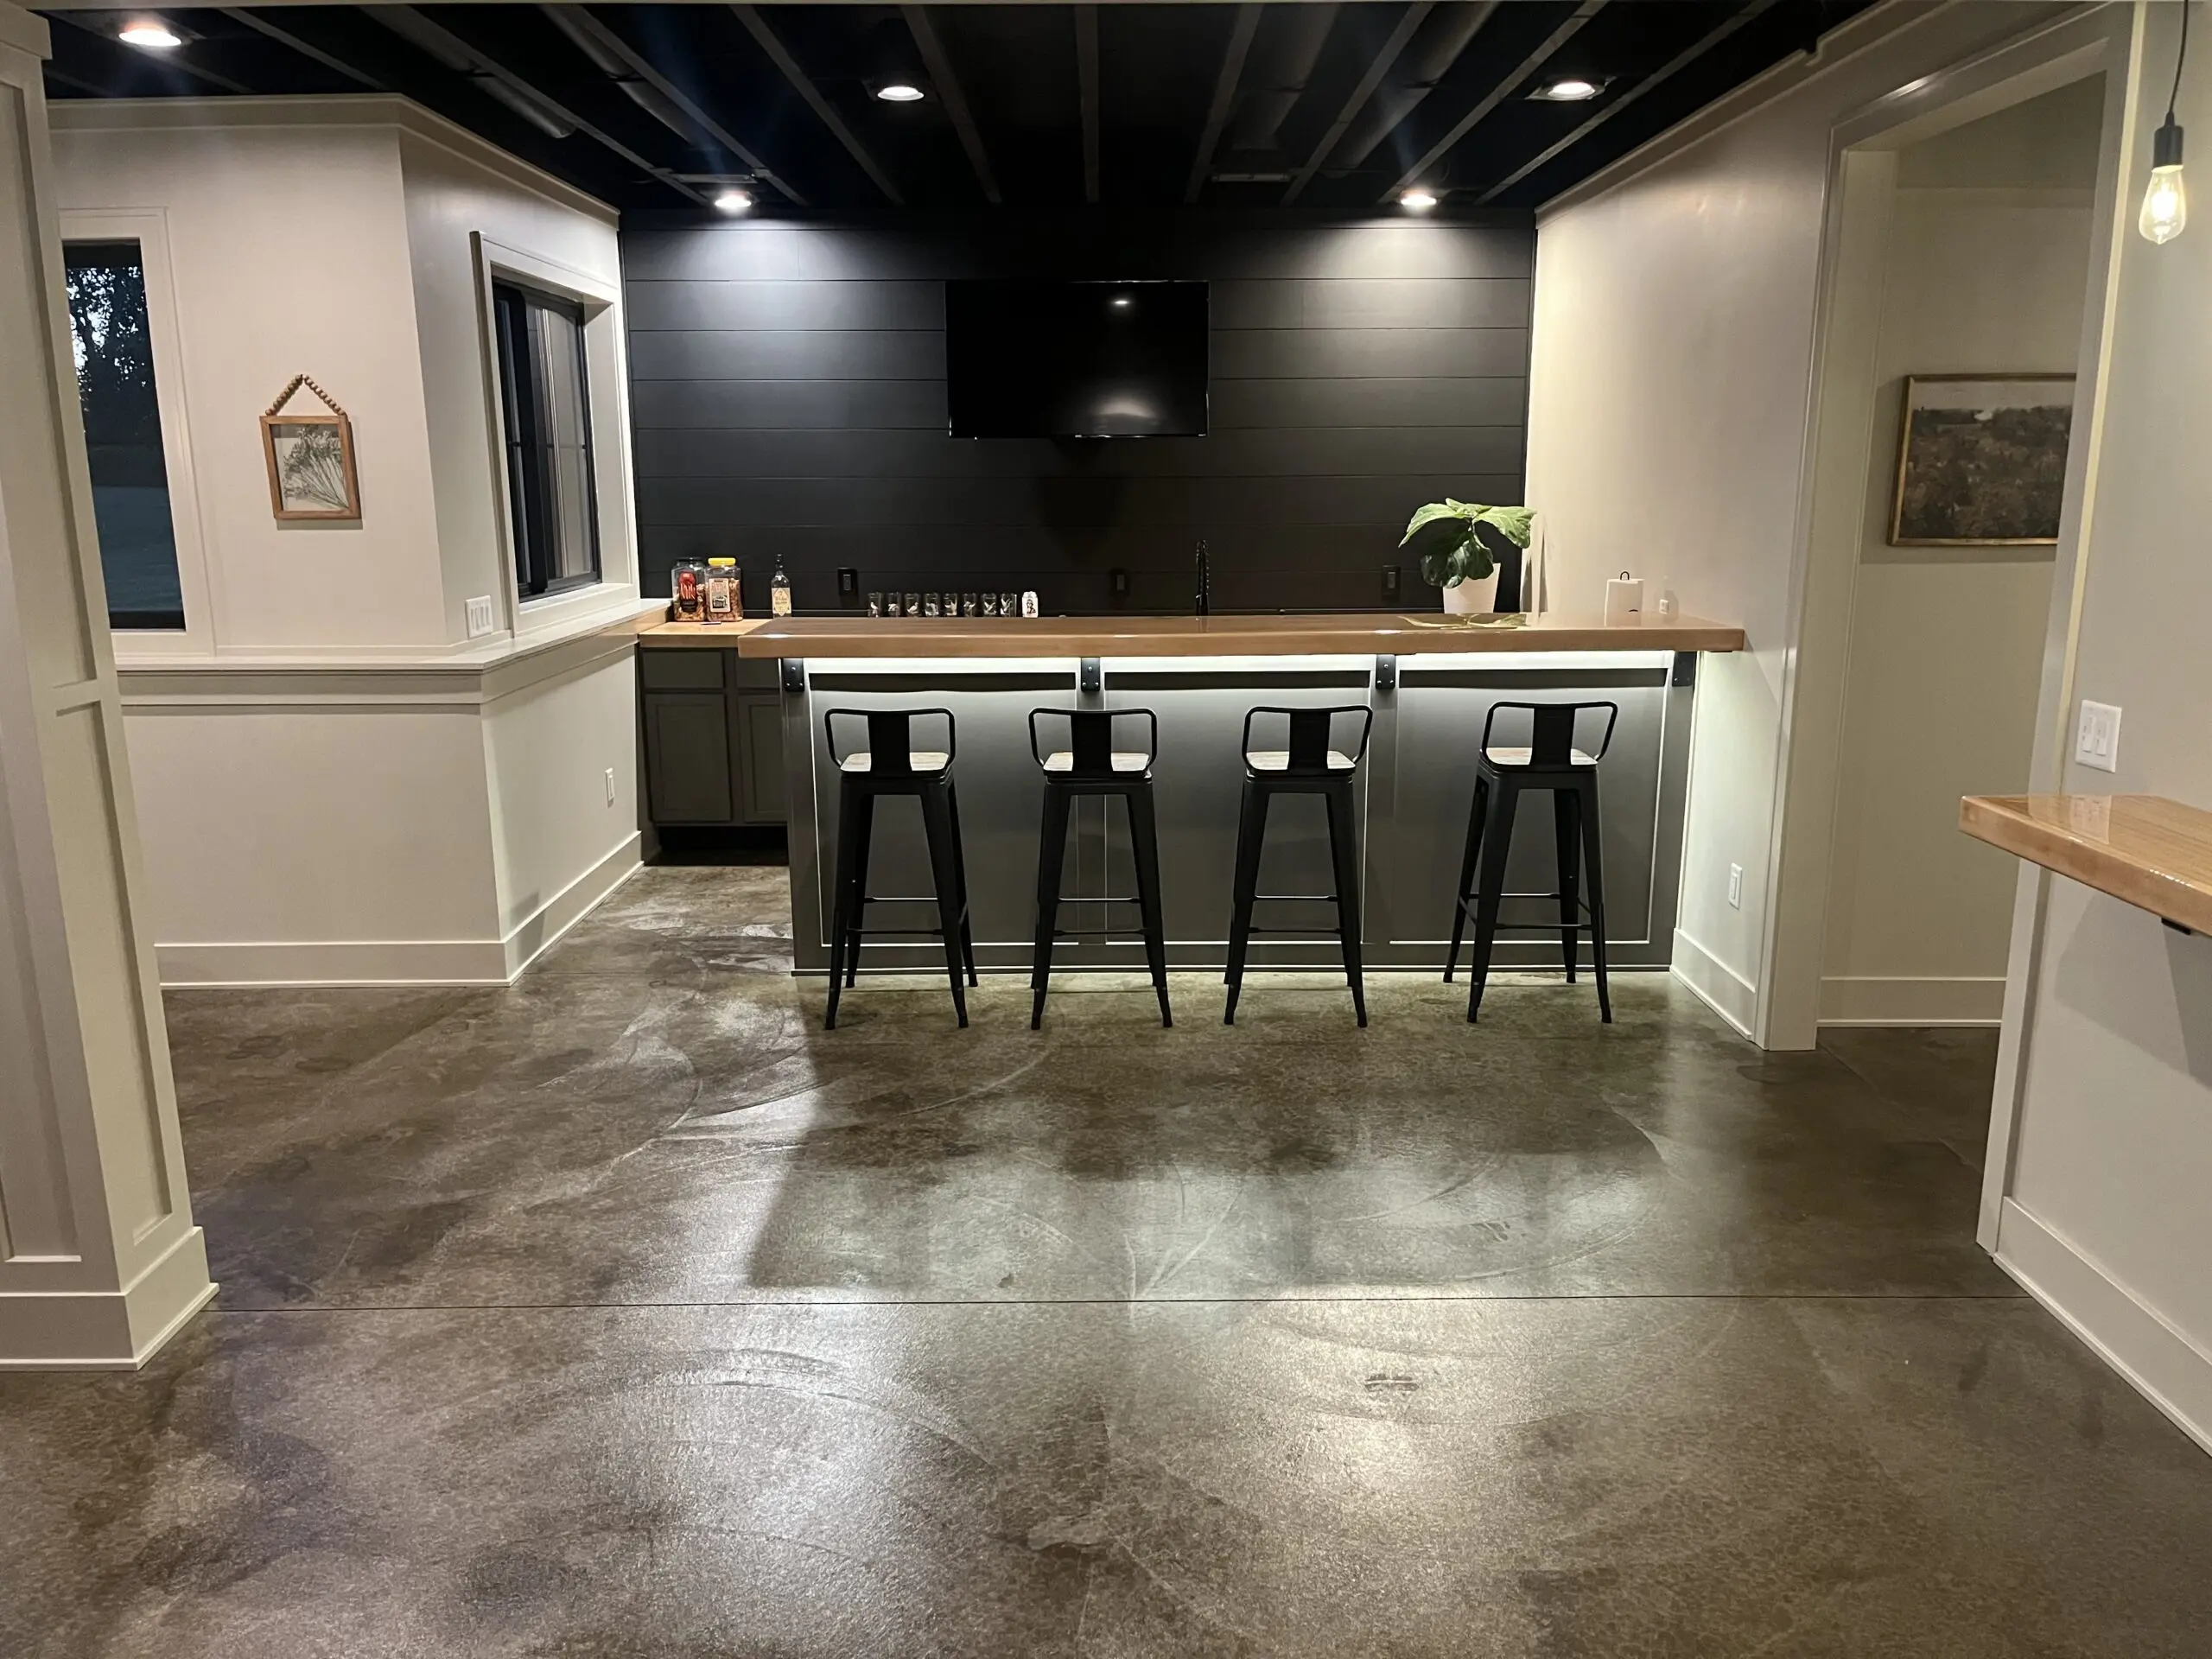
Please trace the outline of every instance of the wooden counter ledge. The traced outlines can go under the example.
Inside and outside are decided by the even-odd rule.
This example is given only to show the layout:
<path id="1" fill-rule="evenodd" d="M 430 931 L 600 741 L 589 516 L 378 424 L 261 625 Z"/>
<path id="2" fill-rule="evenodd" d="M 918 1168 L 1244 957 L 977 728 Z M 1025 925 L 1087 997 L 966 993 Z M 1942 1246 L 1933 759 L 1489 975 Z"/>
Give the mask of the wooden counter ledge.
<path id="1" fill-rule="evenodd" d="M 1966 833 L 2198 933 L 2212 933 L 2212 813 L 2166 798 L 2145 795 L 2046 795 L 1963 798 L 1959 826 Z"/>
<path id="2" fill-rule="evenodd" d="M 1737 627 L 1688 617 L 1651 618 L 1640 624 L 1611 626 L 1594 618 L 1551 615 L 1502 619 L 1449 619 L 1440 614 L 1326 613 L 1278 616 L 875 619 L 854 615 L 751 620 L 741 626 L 665 625 L 642 633 L 640 642 L 654 645 L 734 644 L 741 658 L 976 658 L 1415 654 L 1478 652 L 1735 652 L 1745 648 L 1745 632 Z"/>

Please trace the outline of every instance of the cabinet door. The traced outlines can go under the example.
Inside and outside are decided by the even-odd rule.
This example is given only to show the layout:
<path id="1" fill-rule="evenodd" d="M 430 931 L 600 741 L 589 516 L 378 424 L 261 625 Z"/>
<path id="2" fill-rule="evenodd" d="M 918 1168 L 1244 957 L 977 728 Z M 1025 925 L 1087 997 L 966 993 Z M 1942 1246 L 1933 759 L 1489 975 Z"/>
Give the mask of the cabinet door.
<path id="1" fill-rule="evenodd" d="M 699 693 L 647 693 L 644 699 L 648 804 L 656 824 L 728 823 L 735 820 L 737 803 L 734 785 L 729 704 L 722 691 Z"/>
<path id="2" fill-rule="evenodd" d="M 743 693 L 738 699 L 744 817 L 750 824 L 784 824 L 787 820 L 780 696 L 772 693 Z"/>

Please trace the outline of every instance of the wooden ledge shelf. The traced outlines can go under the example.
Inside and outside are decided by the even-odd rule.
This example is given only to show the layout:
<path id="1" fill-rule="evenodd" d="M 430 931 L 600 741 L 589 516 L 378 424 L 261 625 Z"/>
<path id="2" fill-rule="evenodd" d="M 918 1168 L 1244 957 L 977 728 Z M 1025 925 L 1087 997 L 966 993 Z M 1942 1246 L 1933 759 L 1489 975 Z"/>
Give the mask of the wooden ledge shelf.
<path id="1" fill-rule="evenodd" d="M 1963 798 L 1959 824 L 1963 832 L 2158 916 L 2171 925 L 2196 933 L 2212 933 L 2212 813 L 2159 796 L 2046 795 Z"/>

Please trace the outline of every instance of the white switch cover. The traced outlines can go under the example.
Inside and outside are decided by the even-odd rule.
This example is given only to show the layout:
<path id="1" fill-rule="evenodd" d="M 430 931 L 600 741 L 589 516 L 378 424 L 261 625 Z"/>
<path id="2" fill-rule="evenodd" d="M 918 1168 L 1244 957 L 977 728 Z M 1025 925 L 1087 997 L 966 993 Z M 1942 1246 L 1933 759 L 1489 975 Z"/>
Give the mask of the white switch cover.
<path id="1" fill-rule="evenodd" d="M 495 626 L 492 599 L 489 595 L 470 598 L 466 602 L 466 620 L 468 639 L 475 639 L 492 633 Z"/>
<path id="2" fill-rule="evenodd" d="M 1731 907 L 1740 907 L 1742 897 L 1743 869 L 1740 865 L 1732 863 L 1730 867 L 1727 895 Z"/>
<path id="3" fill-rule="evenodd" d="M 615 770 L 611 767 L 606 769 L 604 772 L 606 804 L 610 807 L 615 804 L 616 798 L 616 781 Z"/>
<path id="4" fill-rule="evenodd" d="M 2122 712 L 2119 707 L 2085 700 L 2081 702 L 2075 754 L 2075 760 L 2083 766 L 2111 772 L 2117 770 L 2118 743 Z"/>

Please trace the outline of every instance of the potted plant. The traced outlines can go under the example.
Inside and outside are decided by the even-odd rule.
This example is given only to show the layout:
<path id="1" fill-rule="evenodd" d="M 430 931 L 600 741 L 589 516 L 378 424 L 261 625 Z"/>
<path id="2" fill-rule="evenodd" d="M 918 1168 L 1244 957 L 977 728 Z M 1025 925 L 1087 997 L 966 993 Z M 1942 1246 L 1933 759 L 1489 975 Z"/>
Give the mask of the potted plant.
<path id="1" fill-rule="evenodd" d="M 1534 510 L 1524 506 L 1470 504 L 1450 499 L 1421 506 L 1412 518 L 1399 546 L 1414 549 L 1423 579 L 1442 589 L 1444 609 L 1452 614 L 1484 613 L 1494 608 L 1498 572 L 1494 555 L 1483 539 L 1482 528 L 1488 525 L 1524 550 L 1531 542 Z"/>

